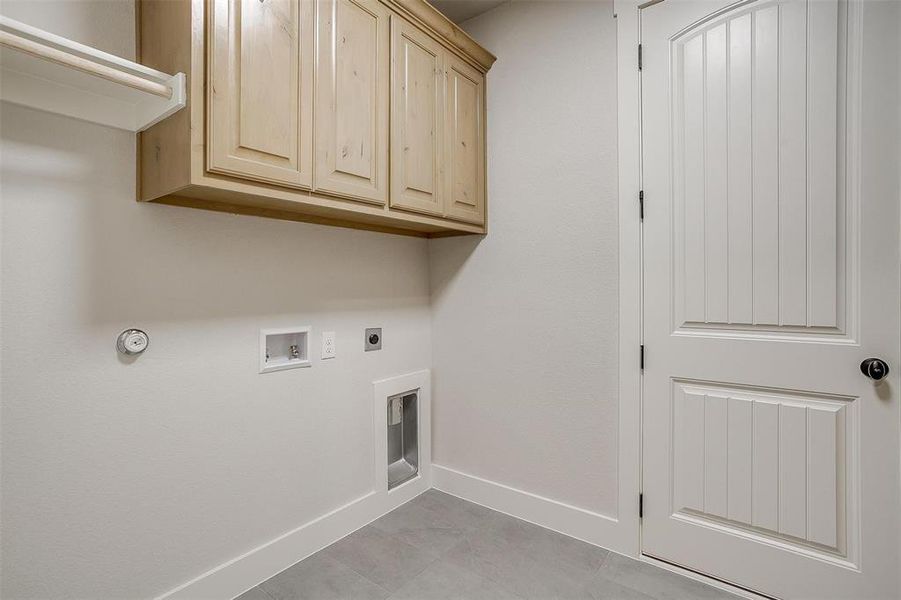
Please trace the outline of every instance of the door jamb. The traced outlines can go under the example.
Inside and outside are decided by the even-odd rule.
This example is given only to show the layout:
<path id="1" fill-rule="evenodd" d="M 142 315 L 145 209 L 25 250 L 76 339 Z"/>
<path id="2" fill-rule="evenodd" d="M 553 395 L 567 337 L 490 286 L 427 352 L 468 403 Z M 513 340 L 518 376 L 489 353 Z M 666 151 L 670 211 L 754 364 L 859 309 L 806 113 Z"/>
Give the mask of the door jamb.
<path id="1" fill-rule="evenodd" d="M 618 550 L 635 558 L 641 558 L 641 531 L 638 508 L 641 485 L 641 378 L 640 363 L 642 288 L 641 265 L 641 227 L 638 198 L 641 182 L 640 143 L 640 80 L 638 67 L 639 17 L 640 2 L 636 0 L 614 0 L 614 12 L 617 22 L 617 110 L 619 257 L 619 359 L 618 490 L 619 502 L 617 517 L 629 534 Z"/>

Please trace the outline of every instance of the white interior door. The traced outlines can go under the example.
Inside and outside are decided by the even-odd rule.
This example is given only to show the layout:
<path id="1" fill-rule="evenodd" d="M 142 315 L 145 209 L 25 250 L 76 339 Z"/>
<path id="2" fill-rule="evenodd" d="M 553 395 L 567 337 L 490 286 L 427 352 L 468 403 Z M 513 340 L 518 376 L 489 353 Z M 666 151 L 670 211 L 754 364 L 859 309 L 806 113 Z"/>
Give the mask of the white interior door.
<path id="1" fill-rule="evenodd" d="M 901 362 L 898 161 L 898 3 L 825 0 L 667 0 L 641 9 L 644 257 L 643 495 L 642 552 L 754 590 L 784 598 L 899 598 L 899 377 Z M 882 358 L 891 369 L 879 384 L 863 375 L 859 364 L 868 357 Z"/>

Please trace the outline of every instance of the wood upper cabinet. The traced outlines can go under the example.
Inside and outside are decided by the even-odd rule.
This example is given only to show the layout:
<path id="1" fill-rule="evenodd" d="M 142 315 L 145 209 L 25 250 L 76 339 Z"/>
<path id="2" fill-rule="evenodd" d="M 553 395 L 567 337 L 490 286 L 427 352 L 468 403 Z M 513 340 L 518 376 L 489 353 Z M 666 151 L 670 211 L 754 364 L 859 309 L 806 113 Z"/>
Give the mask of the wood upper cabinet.
<path id="1" fill-rule="evenodd" d="M 392 172 L 391 207 L 437 215 L 472 223 L 483 224 L 485 220 L 485 180 L 484 75 L 464 61 L 448 51 L 405 21 L 394 17 L 392 24 L 392 130 L 391 144 Z"/>
<path id="2" fill-rule="evenodd" d="M 485 220 L 485 160 L 484 75 L 457 57 L 448 55 L 446 69 L 447 74 L 445 108 L 446 115 L 444 164 L 446 184 L 445 211 L 446 216 L 464 221 L 482 224 Z"/>
<path id="3" fill-rule="evenodd" d="M 184 72 L 188 81 L 187 108 L 141 132 L 139 140 L 139 200 L 423 236 L 485 234 L 485 75 L 496 58 L 424 0 L 136 0 L 140 62 L 165 72 Z"/>
<path id="4" fill-rule="evenodd" d="M 309 189 L 312 184 L 313 5 L 310 1 L 284 0 L 211 0 L 209 32 L 208 140 L 207 157 L 209 171 L 272 183 Z"/>
<path id="5" fill-rule="evenodd" d="M 388 198 L 388 152 L 390 11 L 378 0 L 319 0 L 317 4 L 318 50 L 315 113 L 315 189 L 384 205 Z"/>
<path id="6" fill-rule="evenodd" d="M 438 42 L 403 19 L 392 17 L 391 136 L 391 206 L 429 214 L 442 215 L 444 211 L 443 141 L 444 117 L 444 67 L 445 51 Z"/>

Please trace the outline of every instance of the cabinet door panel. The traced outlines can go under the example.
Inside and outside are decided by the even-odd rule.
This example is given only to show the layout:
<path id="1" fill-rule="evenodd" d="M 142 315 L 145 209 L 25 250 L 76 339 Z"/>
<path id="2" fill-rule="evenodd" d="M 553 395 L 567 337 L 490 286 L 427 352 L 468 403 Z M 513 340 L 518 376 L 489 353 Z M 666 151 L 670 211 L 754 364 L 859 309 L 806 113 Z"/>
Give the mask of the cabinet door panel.
<path id="1" fill-rule="evenodd" d="M 443 103 L 444 99 L 443 50 L 438 43 L 400 18 L 392 17 L 392 69 L 391 206 L 431 214 L 443 214 L 443 206 L 442 131 L 444 126 Z"/>
<path id="2" fill-rule="evenodd" d="M 310 188 L 312 182 L 312 89 L 313 55 L 312 2 L 293 0 L 213 0 L 210 8 L 207 167 L 210 171 L 294 187 Z"/>
<path id="3" fill-rule="evenodd" d="M 485 219 L 485 170 L 484 75 L 456 57 L 448 56 L 447 61 L 446 123 L 445 137 L 446 143 L 445 155 L 447 192 L 446 201 L 446 216 L 464 221 L 482 224 Z"/>
<path id="4" fill-rule="evenodd" d="M 389 11 L 379 0 L 322 0 L 318 3 L 319 53 L 318 57 L 315 150 L 315 185 L 316 189 L 383 204 L 387 201 L 388 166 L 389 58 Z"/>

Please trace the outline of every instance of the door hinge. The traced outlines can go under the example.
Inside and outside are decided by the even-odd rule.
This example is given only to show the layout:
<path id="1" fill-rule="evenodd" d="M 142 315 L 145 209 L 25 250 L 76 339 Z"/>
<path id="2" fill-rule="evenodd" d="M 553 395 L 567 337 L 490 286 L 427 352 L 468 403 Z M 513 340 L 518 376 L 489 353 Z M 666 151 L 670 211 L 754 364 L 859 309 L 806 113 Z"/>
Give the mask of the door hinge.
<path id="1" fill-rule="evenodd" d="M 642 519 L 643 517 L 643 493 L 639 493 L 639 518 Z"/>
<path id="2" fill-rule="evenodd" d="M 642 69 L 642 44 L 638 43 L 638 70 L 641 71 Z"/>
<path id="3" fill-rule="evenodd" d="M 640 369 L 644 371 L 645 365 L 645 347 L 642 343 L 642 345 L 640 345 Z"/>
<path id="4" fill-rule="evenodd" d="M 644 194 L 643 190 L 639 190 L 639 212 L 640 220 L 643 221 L 644 217 Z"/>

